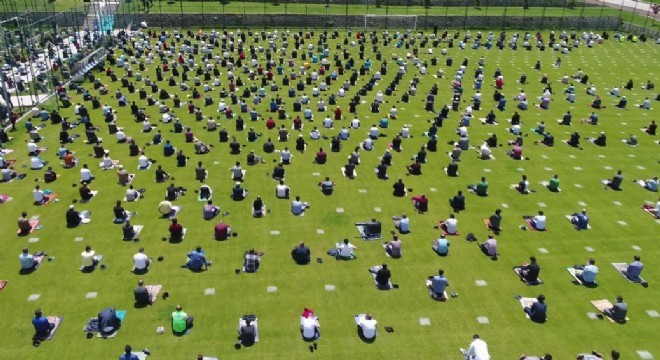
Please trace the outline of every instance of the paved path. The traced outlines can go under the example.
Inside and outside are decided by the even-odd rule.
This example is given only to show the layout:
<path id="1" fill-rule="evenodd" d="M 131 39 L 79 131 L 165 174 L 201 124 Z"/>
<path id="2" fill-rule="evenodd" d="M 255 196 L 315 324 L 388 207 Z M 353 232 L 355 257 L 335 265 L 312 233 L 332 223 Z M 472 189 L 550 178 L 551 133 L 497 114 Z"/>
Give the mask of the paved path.
<path id="1" fill-rule="evenodd" d="M 620 9 L 622 8 L 627 11 L 634 12 L 638 15 L 643 16 L 647 16 L 656 20 L 660 20 L 660 14 L 654 14 L 651 8 L 651 4 L 646 2 L 630 0 L 584 0 L 588 3 L 602 6 L 603 5 L 616 9 Z"/>

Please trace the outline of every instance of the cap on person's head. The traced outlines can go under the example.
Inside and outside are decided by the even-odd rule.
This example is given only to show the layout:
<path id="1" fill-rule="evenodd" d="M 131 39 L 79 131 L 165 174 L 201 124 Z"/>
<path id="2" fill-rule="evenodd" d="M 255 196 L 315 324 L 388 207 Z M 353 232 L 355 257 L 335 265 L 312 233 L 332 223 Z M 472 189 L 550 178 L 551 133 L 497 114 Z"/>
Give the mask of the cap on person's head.
<path id="1" fill-rule="evenodd" d="M 234 184 L 239 185 L 241 185 L 241 183 L 242 182 L 238 181 Z"/>
<path id="2" fill-rule="evenodd" d="M 118 167 L 119 169 L 123 169 L 124 168 L 123 165 L 119 165 Z"/>
<path id="3" fill-rule="evenodd" d="M 181 311 L 182 310 L 182 306 L 181 305 L 177 305 L 176 308 L 177 311 Z"/>
<path id="4" fill-rule="evenodd" d="M 70 205 L 69 208 L 70 209 L 74 209 L 74 205 Z"/>

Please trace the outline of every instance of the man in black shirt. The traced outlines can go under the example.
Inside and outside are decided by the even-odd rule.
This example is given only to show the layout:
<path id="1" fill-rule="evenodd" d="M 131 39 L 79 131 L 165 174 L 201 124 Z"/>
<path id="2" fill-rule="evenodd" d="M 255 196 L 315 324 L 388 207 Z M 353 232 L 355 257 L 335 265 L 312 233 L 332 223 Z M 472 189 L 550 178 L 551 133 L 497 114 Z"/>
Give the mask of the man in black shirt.
<path id="1" fill-rule="evenodd" d="M 139 280 L 138 285 L 134 290 L 135 305 L 139 307 L 144 306 L 151 304 L 151 299 L 147 289 L 144 285 L 144 284 L 143 280 Z"/>
<path id="2" fill-rule="evenodd" d="M 397 182 L 393 184 L 393 195 L 397 197 L 404 197 L 406 194 L 406 188 L 401 178 L 400 177 L 398 181 Z"/>
<path id="3" fill-rule="evenodd" d="M 295 247 L 294 248 L 291 253 L 291 255 L 293 259 L 296 263 L 300 265 L 304 265 L 310 263 L 311 259 L 311 253 L 309 248 L 301 241 L 299 245 Z"/>

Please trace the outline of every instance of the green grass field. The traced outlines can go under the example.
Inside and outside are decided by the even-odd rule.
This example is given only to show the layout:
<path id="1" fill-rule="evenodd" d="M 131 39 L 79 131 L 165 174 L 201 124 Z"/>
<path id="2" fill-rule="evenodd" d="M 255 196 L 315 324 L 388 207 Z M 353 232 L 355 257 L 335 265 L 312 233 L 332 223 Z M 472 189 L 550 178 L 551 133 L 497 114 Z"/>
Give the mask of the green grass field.
<path id="1" fill-rule="evenodd" d="M 660 347 L 654 339 L 659 320 L 646 313 L 658 309 L 658 222 L 639 208 L 646 201 L 655 202 L 658 196 L 631 182 L 658 175 L 658 140 L 639 131 L 657 116 L 657 101 L 649 112 L 633 107 L 654 92 L 639 89 L 649 79 L 657 83 L 659 47 L 650 43 L 621 43 L 611 40 L 590 49 L 583 46 L 564 56 L 552 51 L 448 49 L 454 65 L 448 68 L 438 46 L 431 56 L 420 50 L 420 61 L 439 60 L 420 81 L 417 95 L 408 104 L 397 102 L 418 70 L 410 65 L 395 93 L 382 105 L 380 115 L 369 112 L 369 102 L 393 80 L 397 68 L 391 57 L 404 57 L 411 49 L 380 48 L 389 70 L 359 106 L 357 115 L 362 124 L 324 166 L 311 162 L 318 147 L 330 148 L 329 140 L 311 141 L 307 133 L 326 116 L 315 111 L 314 123 L 303 123 L 308 152 L 294 152 L 293 164 L 286 166 L 286 184 L 312 206 L 302 218 L 290 214 L 288 201 L 274 198 L 275 183 L 270 176 L 277 154 L 263 154 L 261 147 L 269 133 L 263 120 L 245 123 L 265 135 L 256 143 L 246 143 L 246 132 L 235 131 L 234 120 L 219 120 L 244 146 L 241 155 L 229 155 L 228 143 L 219 143 L 217 132 L 207 132 L 183 107 L 173 111 L 196 136 L 214 147 L 209 155 L 195 155 L 191 144 L 160 122 L 157 106 L 146 110 L 165 137 L 190 157 L 187 167 L 177 167 L 174 158 L 163 158 L 161 146 L 147 146 L 145 152 L 189 190 L 176 204 L 183 207 L 177 219 L 189 230 L 181 245 L 163 241 L 169 222 L 158 218 L 157 208 L 167 184 L 154 184 L 154 169 L 137 171 L 137 159 L 129 157 L 127 145 L 115 143 L 99 111 L 86 104 L 110 154 L 136 176 L 134 186 L 147 189 L 143 201 L 123 204 L 127 210 L 140 212 L 132 224 L 145 226 L 138 243 L 121 241 L 121 226 L 112 224 L 112 206 L 124 193 L 113 170 L 103 172 L 82 138 L 68 146 L 98 177 L 90 186 L 100 194 L 88 204 L 76 204 L 76 209 L 92 211 L 92 222 L 71 230 L 65 227 L 64 212 L 78 195 L 79 168 L 64 170 L 57 159 L 59 125 L 48 125 L 41 131 L 47 151 L 43 155 L 62 177 L 52 184 L 41 183 L 42 171 L 29 170 L 22 122 L 8 147 L 16 150 L 6 158 L 17 160 L 16 170 L 27 173 L 26 179 L 3 184 L 0 192 L 15 199 L 0 205 L 5 221 L 0 233 L 5 242 L 0 258 L 0 278 L 10 281 L 1 293 L 0 311 L 5 312 L 0 358 L 46 359 L 116 358 L 128 342 L 138 349 L 148 346 L 154 359 L 192 359 L 197 353 L 224 358 L 402 358 L 413 355 L 419 358 L 460 359 L 459 347 L 467 347 L 474 332 L 487 341 L 494 359 L 514 359 L 523 353 L 539 355 L 549 351 L 558 359 L 569 359 L 582 352 L 619 350 L 625 359 L 637 359 L 639 349 L 660 356 Z M 542 120 L 557 139 L 553 148 L 533 144 L 539 137 L 531 133 L 525 139 L 526 161 L 513 161 L 505 155 L 506 145 L 493 151 L 496 160 L 480 161 L 472 150 L 464 153 L 457 179 L 443 173 L 460 114 L 452 111 L 439 132 L 438 152 L 429 154 L 422 176 L 405 176 L 405 167 L 427 139 L 423 135 L 434 115 L 423 110 L 426 94 L 435 83 L 440 88 L 435 110 L 451 102 L 450 82 L 464 57 L 468 59 L 462 108 L 470 103 L 474 70 L 481 55 L 485 60 L 482 110 L 476 112 L 469 131 L 472 146 L 494 132 L 504 144 L 509 138 L 506 120 L 515 110 L 514 95 L 524 89 L 532 104 L 545 87 L 537 80 L 547 72 L 555 93 L 549 111 L 532 106 L 521 114 L 525 132 Z M 440 235 L 434 225 L 452 212 L 446 200 L 483 176 L 489 177 L 490 197 L 482 198 L 467 193 L 467 211 L 458 214 L 460 236 L 451 237 L 451 256 L 442 259 L 431 251 L 431 241 Z M 366 242 L 360 239 L 353 223 L 375 217 L 383 222 L 384 240 L 390 240 L 391 215 L 409 214 L 412 233 L 403 236 L 403 259 L 387 259 L 379 241 Z M 209 185 L 215 190 L 214 203 L 230 214 L 224 218 L 240 236 L 221 243 L 212 239 L 214 221 L 204 221 L 193 170 L 198 160 L 209 170 Z M 575 74 L 580 67 L 591 77 L 607 108 L 599 111 L 601 125 L 594 127 L 578 121 L 593 111 L 584 85 L 577 84 L 577 103 L 571 104 L 562 98 L 561 76 Z M 363 151 L 356 180 L 345 179 L 339 172 L 351 150 L 365 139 L 368 129 L 394 105 L 399 109 L 399 119 L 392 120 L 372 152 Z M 123 327 L 115 339 L 86 339 L 82 329 L 88 319 L 107 306 L 128 310 Z M 498 208 L 503 208 L 503 232 L 498 236 L 501 258 L 493 262 L 464 238 L 470 232 L 483 242 L 488 234 L 481 220 Z M 118 123 L 142 147 L 152 139 L 133 120 L 128 107 L 119 108 L 113 94 L 120 86 L 100 72 L 95 73 L 111 91 L 100 99 L 117 110 Z M 589 300 L 612 298 L 621 293 L 629 305 L 629 322 L 623 326 L 586 316 L 595 310 Z M 32 348 L 31 313 L 40 306 L 46 314 L 65 318 L 53 341 Z M 402 153 L 395 153 L 387 181 L 378 180 L 372 172 L 388 143 L 405 123 L 411 126 L 413 137 L 404 140 Z M 314 309 L 322 322 L 319 349 L 312 355 L 297 330 L 303 306 Z M 238 317 L 248 312 L 259 315 L 260 341 L 254 348 L 234 350 Z M 497 67 L 503 71 L 508 108 L 496 113 L 501 125 L 484 127 L 477 119 L 494 107 L 492 75 Z M 152 284 L 163 284 L 170 297 L 144 309 L 134 309 L 132 290 L 139 277 Z M 597 289 L 573 285 L 564 267 L 582 263 L 594 256 L 600 269 Z M 170 314 L 178 303 L 197 320 L 191 334 L 180 338 L 154 332 L 159 325 L 169 329 Z M 549 307 L 549 321 L 541 326 L 526 319 L 514 295 L 532 297 L 545 293 Z M 442 304 L 429 298 L 423 281 L 443 267 L 456 297 Z M 31 275 L 19 276 L 17 255 L 25 245 L 56 257 Z M 609 263 L 630 261 L 635 254 L 641 255 L 649 288 L 625 281 Z M 532 255 L 537 255 L 544 285 L 527 288 L 510 269 Z M 356 334 L 353 314 L 370 311 L 379 322 L 380 333 L 374 345 L 363 343 Z M 392 197 L 392 183 L 401 176 L 413 195 L 424 193 L 430 198 L 429 213 L 414 214 L 409 198 Z M 248 169 L 244 186 L 251 192 L 246 202 L 230 201 L 230 167 L 238 160 Z M 180 268 L 189 249 L 201 244 L 214 264 L 204 273 L 194 273 Z M 399 290 L 377 291 L 367 268 L 387 261 Z M 80 254 L 86 244 L 92 244 L 108 268 L 89 274 L 79 273 Z M 561 144 L 571 131 L 590 137 L 604 130 L 610 139 L 604 149 L 583 140 L 583 151 Z M 144 276 L 131 274 L 132 256 L 141 245 L 151 257 L 165 256 Z M 43 228 L 26 237 L 16 237 L 15 220 L 23 210 L 40 217 Z M 265 252 L 259 273 L 234 275 L 241 265 L 243 252 L 251 247 Z M 342 238 L 349 238 L 358 248 L 355 261 L 336 261 L 325 252 Z M 301 240 L 324 262 L 297 267 L 288 253 Z M 524 215 L 532 215 L 542 208 L 548 216 L 549 232 L 520 231 Z M 634 90 L 622 90 L 629 100 L 629 111 L 617 109 L 607 89 L 622 84 L 633 78 Z M 36 183 L 59 194 L 59 201 L 42 207 L 32 206 L 32 190 Z M 591 218 L 592 230 L 576 232 L 563 215 L 586 208 Z M 278 94 L 284 98 L 289 116 L 295 117 L 281 76 L 274 76 L 281 89 L 256 108 L 267 118 L 268 100 Z M 618 168 L 625 176 L 622 192 L 604 190 L 599 180 L 611 177 Z M 537 192 L 524 196 L 508 188 L 526 173 Z M 323 135 L 332 136 L 349 123 L 348 96 L 338 101 L 345 114 L 332 130 L 322 129 Z M 271 212 L 263 219 L 250 217 L 251 203 L 260 194 Z M 551 194 L 538 183 L 558 173 L 563 191 Z M 212 106 L 204 107 L 203 99 L 193 100 L 206 116 L 217 117 L 218 89 L 214 89 Z M 316 184 L 326 175 L 336 183 L 335 194 L 325 197 Z M 265 157 L 266 163 L 248 167 L 244 159 L 250 149 Z M 555 123 L 567 109 L 575 115 L 570 129 Z M 186 100 L 189 93 L 166 85 L 170 74 L 158 85 Z M 640 145 L 633 149 L 619 140 L 633 133 L 639 137 Z M 348 77 L 350 70 L 321 95 L 326 100 Z M 362 75 L 346 95 L 352 95 L 370 79 Z M 346 33 L 328 43 L 333 57 Z M 364 56 L 375 61 L 371 73 L 381 66 L 368 45 Z M 155 64 L 141 74 L 156 80 Z M 521 73 L 528 73 L 529 85 L 516 83 Z M 295 130 L 290 140 L 275 146 L 294 148 Z M 347 47 L 359 67 L 358 47 Z M 74 118 L 73 108 L 59 110 L 63 116 Z M 222 68 L 221 87 L 227 87 L 226 69 Z M 440 68 L 446 72 L 442 80 L 432 76 Z M 420 318 L 430 318 L 430 326 L 420 326 Z M 552 67 L 557 57 L 563 59 L 560 69 Z M 98 292 L 96 299 L 85 299 L 88 292 Z M 25 300 L 32 294 L 41 295 L 35 302 Z M 147 103 L 130 94 L 141 108 Z M 477 317 L 488 317 L 488 324 L 478 323 Z M 541 61 L 541 71 L 532 70 L 537 60 Z M 475 280 L 485 280 L 487 287 L 476 286 Z M 215 295 L 204 295 L 207 288 L 215 288 Z M 383 326 L 393 326 L 394 333 L 385 333 Z M 325 291 L 325 285 L 335 285 L 336 291 Z M 298 57 L 293 72 L 304 62 Z M 291 121 L 275 120 L 289 127 Z M 75 104 L 83 97 L 73 94 Z M 114 68 L 120 78 L 125 71 Z M 316 109 L 314 97 L 309 108 Z"/>

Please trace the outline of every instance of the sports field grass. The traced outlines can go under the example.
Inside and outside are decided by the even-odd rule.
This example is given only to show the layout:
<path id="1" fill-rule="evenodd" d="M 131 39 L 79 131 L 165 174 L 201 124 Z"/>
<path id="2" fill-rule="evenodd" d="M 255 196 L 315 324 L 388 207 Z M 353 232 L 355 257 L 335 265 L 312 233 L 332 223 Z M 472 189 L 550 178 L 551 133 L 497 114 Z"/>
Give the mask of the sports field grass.
<path id="1" fill-rule="evenodd" d="M 290 201 L 275 199 L 275 183 L 269 175 L 278 156 L 261 151 L 266 137 L 277 135 L 265 128 L 269 99 L 280 94 L 291 119 L 275 121 L 291 128 L 292 102 L 278 74 L 274 78 L 281 90 L 269 93 L 257 110 L 264 116 L 254 123 L 234 105 L 235 113 L 264 135 L 255 143 L 246 143 L 246 131 L 235 131 L 234 122 L 216 113 L 219 89 L 213 90 L 214 105 L 205 108 L 202 98 L 193 102 L 208 116 L 216 117 L 244 146 L 240 155 L 229 155 L 228 143 L 218 143 L 218 132 L 207 132 L 183 107 L 172 111 L 203 141 L 214 146 L 210 154 L 197 156 L 181 134 L 171 133 L 172 124 L 161 125 L 157 107 L 149 107 L 134 94 L 120 90 L 145 110 L 166 138 L 190 157 L 187 167 L 177 167 L 174 159 L 162 157 L 162 146 L 147 146 L 145 152 L 189 190 L 175 204 L 183 207 L 178 219 L 189 231 L 180 245 L 163 241 L 169 222 L 158 218 L 157 207 L 168 184 L 154 184 L 154 169 L 137 171 L 137 159 L 128 156 L 128 148 L 108 133 L 100 111 L 86 104 L 111 156 L 137 175 L 132 184 L 147 191 L 138 203 L 124 203 L 127 210 L 140 212 L 132 224 L 145 226 L 138 243 L 121 241 L 121 226 L 112 224 L 112 206 L 124 193 L 113 170 L 101 171 L 80 126 L 71 132 L 84 136 L 68 146 L 97 175 L 90 187 L 100 193 L 89 204 L 76 203 L 76 209 L 92 211 L 92 223 L 67 230 L 63 214 L 78 194 L 79 168 L 63 170 L 56 156 L 60 126 L 45 124 L 43 145 L 49 149 L 43 154 L 61 177 L 51 185 L 36 181 L 44 172 L 28 170 L 23 124 L 6 147 L 16 149 L 6 159 L 17 159 L 16 170 L 27 173 L 26 179 L 2 184 L 0 192 L 15 199 L 0 205 L 5 221 L 0 234 L 5 240 L 0 257 L 0 278 L 10 281 L 1 293 L 0 312 L 5 313 L 0 358 L 117 358 L 126 343 L 151 349 L 153 359 L 191 359 L 198 353 L 222 358 L 297 359 L 312 356 L 326 358 L 461 358 L 458 349 L 467 346 L 475 332 L 488 342 L 493 359 L 517 358 L 521 354 L 551 353 L 558 359 L 569 359 L 582 352 L 619 350 L 625 359 L 636 359 L 640 349 L 660 357 L 660 347 L 655 339 L 659 320 L 646 313 L 658 309 L 658 222 L 639 208 L 646 201 L 655 202 L 658 196 L 631 182 L 658 175 L 658 139 L 639 131 L 657 116 L 657 101 L 649 112 L 633 107 L 654 92 L 639 89 L 648 79 L 658 83 L 658 45 L 609 41 L 590 49 L 582 46 L 565 55 L 550 51 L 448 49 L 454 65 L 446 67 L 441 44 L 429 55 L 421 48 L 420 61 L 439 60 L 423 77 L 408 59 L 408 69 L 393 96 L 386 96 L 378 115 L 369 111 L 369 104 L 394 78 L 397 68 L 392 58 L 404 57 L 411 49 L 380 46 L 388 71 L 357 108 L 362 127 L 353 131 L 339 153 L 329 152 L 329 140 L 312 141 L 307 134 L 315 125 L 329 138 L 351 122 L 348 101 L 381 65 L 368 44 L 364 53 L 375 65 L 338 101 L 345 118 L 335 122 L 334 130 L 321 129 L 324 113 L 315 111 L 317 98 L 311 98 L 314 123 L 304 122 L 303 135 L 309 146 L 305 153 L 294 152 L 292 163 L 286 166 L 286 184 L 312 206 L 302 218 L 289 213 Z M 405 176 L 405 167 L 428 138 L 422 135 L 435 115 L 424 111 L 425 96 L 435 83 L 439 89 L 435 110 L 451 102 L 451 82 L 464 57 L 468 59 L 461 110 L 471 102 L 473 74 L 482 55 L 485 60 L 482 110 L 476 112 L 469 129 L 471 145 L 478 145 L 492 132 L 504 143 L 512 138 L 505 129 L 515 107 L 514 96 L 524 89 L 530 99 L 530 110 L 521 112 L 527 161 L 515 161 L 505 156 L 506 145 L 492 150 L 496 160 L 481 161 L 472 150 L 464 152 L 457 178 L 448 178 L 443 171 L 461 113 L 452 111 L 439 132 L 438 151 L 429 155 L 421 176 Z M 451 256 L 442 259 L 431 251 L 431 241 L 440 235 L 434 225 L 452 212 L 446 200 L 483 176 L 489 178 L 490 196 L 482 198 L 467 193 L 467 211 L 457 214 L 461 236 L 451 237 Z M 380 241 L 361 241 L 353 223 L 375 217 L 383 223 L 383 240 L 390 240 L 391 215 L 409 214 L 412 233 L 403 236 L 403 258 L 387 259 Z M 240 236 L 219 243 L 212 239 L 214 221 L 202 220 L 202 203 L 197 201 L 194 169 L 198 160 L 208 169 L 214 203 L 230 214 L 223 217 Z M 593 111 L 584 85 L 577 84 L 577 103 L 571 104 L 563 100 L 560 76 L 575 74 L 580 67 L 591 77 L 607 108 L 600 111 L 600 126 L 585 125 L 578 121 Z M 400 112 L 371 152 L 362 150 L 357 179 L 349 180 L 339 173 L 351 151 L 363 141 L 370 126 L 386 115 L 393 104 Z M 86 321 L 107 306 L 128 310 L 123 327 L 115 339 L 86 339 L 82 330 Z M 498 236 L 500 259 L 493 262 L 464 238 L 470 232 L 483 242 L 489 233 L 481 222 L 497 208 L 503 208 L 503 232 Z M 118 124 L 142 147 L 153 135 L 141 132 L 128 107 L 118 107 L 113 93 L 122 85 L 95 71 L 111 92 L 100 99 L 117 110 Z M 586 316 L 595 310 L 589 300 L 612 299 L 620 293 L 628 304 L 630 321 L 623 326 Z M 45 314 L 65 317 L 54 339 L 32 348 L 31 313 L 40 306 Z M 403 152 L 394 152 L 388 180 L 378 180 L 373 172 L 388 143 L 405 123 L 410 125 L 412 138 L 403 140 Z M 238 317 L 251 312 L 259 316 L 260 342 L 251 349 L 234 350 Z M 134 309 L 132 290 L 140 277 L 150 284 L 163 284 L 170 297 L 144 309 Z M 500 125 L 487 127 L 476 120 L 494 108 L 492 76 L 498 67 L 504 75 L 508 110 L 496 112 Z M 297 330 L 303 307 L 313 308 L 321 320 L 321 338 L 313 355 Z M 179 338 L 154 332 L 159 325 L 169 329 L 170 314 L 177 303 L 196 319 L 192 334 Z M 544 325 L 527 321 L 514 295 L 534 297 L 541 293 L 547 297 L 549 320 Z M 593 256 L 600 268 L 597 289 L 573 285 L 565 267 L 584 263 Z M 25 245 L 56 257 L 31 275 L 19 276 L 17 256 Z M 444 267 L 450 288 L 459 295 L 443 303 L 431 300 L 424 286 L 425 279 Z M 641 255 L 649 288 L 627 282 L 609 263 L 631 261 L 634 254 Z M 538 258 L 544 285 L 525 287 L 510 269 L 533 255 Z M 363 343 L 356 334 L 353 314 L 370 311 L 379 322 L 379 336 L 374 344 Z M 247 200 L 238 203 L 228 199 L 232 183 L 228 169 L 238 160 L 248 169 L 244 185 L 250 192 Z M 180 268 L 189 249 L 202 244 L 213 264 L 207 272 L 195 273 Z M 377 291 L 367 268 L 387 261 L 399 289 Z M 80 254 L 86 244 L 92 244 L 108 269 L 86 274 L 79 273 Z M 358 248 L 356 261 L 336 261 L 325 253 L 335 242 L 348 237 Z M 582 151 L 560 143 L 574 130 L 587 137 L 606 131 L 609 145 L 602 149 L 582 139 Z M 16 237 L 15 220 L 23 210 L 40 217 L 43 228 L 26 237 Z M 245 250 L 252 248 L 265 252 L 259 273 L 235 275 Z M 143 276 L 131 274 L 132 256 L 141 245 L 152 258 L 165 257 Z M 297 267 L 288 253 L 301 240 L 324 262 Z M 524 216 L 540 210 L 547 214 L 549 232 L 520 231 Z M 549 111 L 531 106 L 544 87 L 537 79 L 547 72 L 554 91 Z M 59 202 L 40 207 L 32 205 L 32 188 L 37 184 L 59 194 Z M 593 229 L 576 232 L 563 215 L 587 208 Z M 542 119 L 557 140 L 553 148 L 533 144 L 539 137 L 528 130 Z M 618 99 L 606 94 L 613 85 L 622 86 L 629 78 L 634 80 L 634 90 L 621 90 L 629 100 L 627 112 L 612 106 Z M 625 176 L 622 192 L 604 190 L 599 180 L 611 177 L 620 168 Z M 429 213 L 414 214 L 409 196 L 424 193 L 430 198 Z M 524 197 L 508 187 L 526 173 L 535 192 Z M 260 194 L 271 212 L 263 219 L 250 217 L 251 203 Z M 409 104 L 398 102 L 415 73 L 421 81 Z M 558 173 L 563 192 L 549 193 L 539 183 Z M 407 198 L 392 197 L 392 185 L 400 176 L 411 191 Z M 337 184 L 334 194 L 324 197 L 316 184 L 327 175 Z M 249 149 L 265 156 L 266 164 L 244 165 Z M 320 145 L 328 151 L 328 162 L 322 166 L 311 162 Z M 187 101 L 189 93 L 167 85 L 168 72 L 159 86 Z M 556 122 L 567 109 L 574 114 L 572 127 L 559 127 Z M 331 60 L 347 33 L 328 41 Z M 330 84 L 324 98 L 337 91 L 352 71 Z M 638 135 L 640 146 L 633 148 L 619 141 L 630 134 Z M 294 149 L 297 131 L 291 131 L 291 139 L 275 147 Z M 358 47 L 345 46 L 359 68 Z M 141 74 L 156 80 L 155 63 Z M 221 87 L 228 88 L 227 69 L 221 68 Z M 528 74 L 529 85 L 516 84 L 521 73 Z M 298 57 L 292 70 L 285 66 L 285 73 L 298 70 L 304 61 Z M 73 108 L 59 110 L 73 120 Z M 433 76 L 440 68 L 446 72 L 442 80 Z M 251 85 L 239 67 L 234 73 Z M 552 67 L 558 56 L 563 60 L 560 69 Z M 430 319 L 430 326 L 420 326 L 420 318 Z M 541 61 L 541 71 L 532 70 L 537 60 Z M 82 96 L 73 94 L 73 103 L 82 102 Z M 99 293 L 95 299 L 85 299 L 89 292 Z M 385 333 L 383 326 L 393 326 L 394 333 Z M 325 285 L 335 285 L 335 291 L 325 291 Z M 205 295 L 205 289 L 215 289 L 215 295 Z M 304 44 L 317 42 L 318 33 Z M 41 295 L 34 301 L 26 300 L 33 294 Z M 288 55 L 294 48 L 290 37 Z M 120 78 L 125 72 L 114 68 Z"/>

